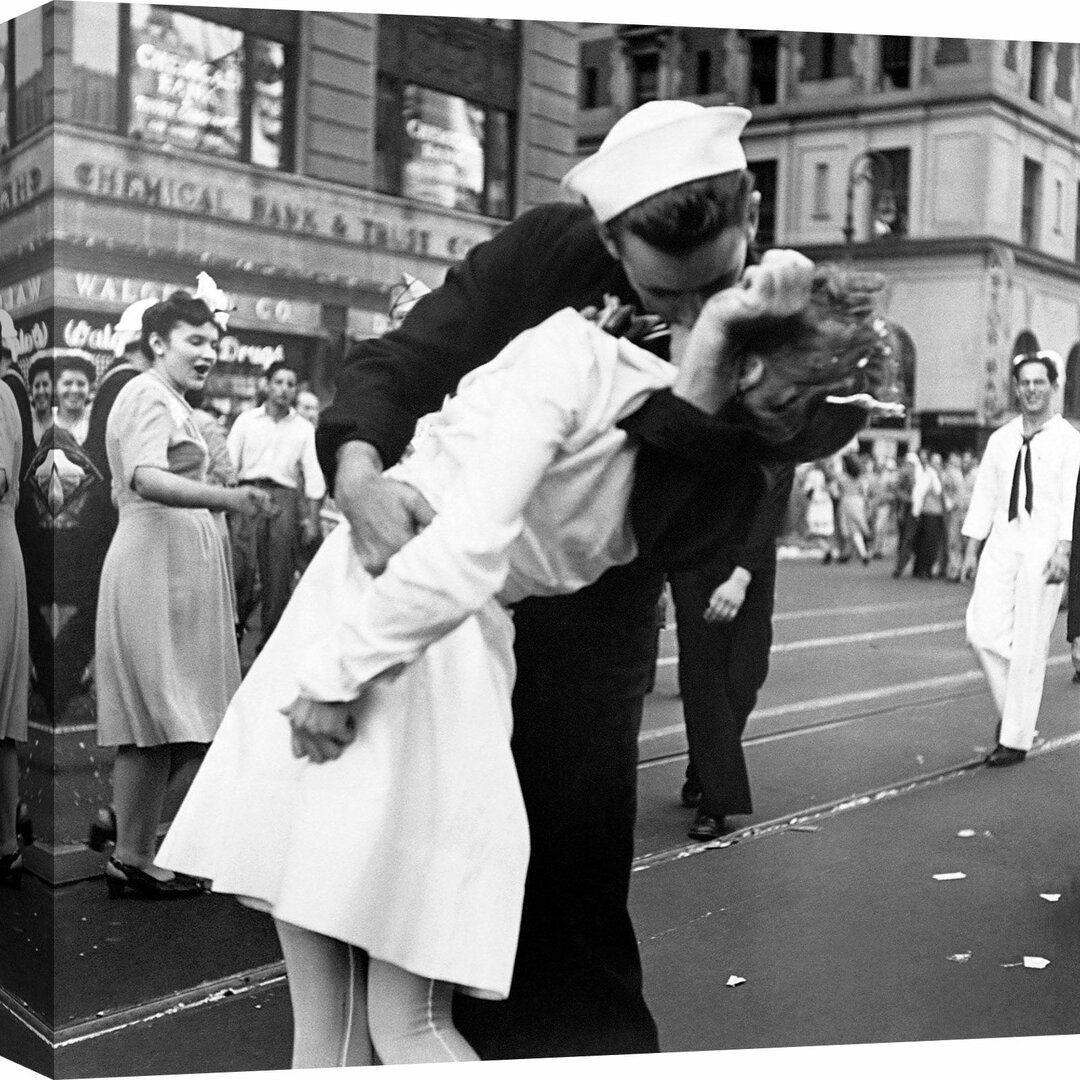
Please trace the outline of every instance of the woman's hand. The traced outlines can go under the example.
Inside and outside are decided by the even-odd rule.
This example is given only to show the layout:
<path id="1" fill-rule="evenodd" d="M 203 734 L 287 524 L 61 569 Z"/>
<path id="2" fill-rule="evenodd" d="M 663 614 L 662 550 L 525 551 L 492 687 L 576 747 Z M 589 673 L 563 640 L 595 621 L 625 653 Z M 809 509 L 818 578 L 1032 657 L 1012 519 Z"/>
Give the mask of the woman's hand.
<path id="1" fill-rule="evenodd" d="M 292 754 L 298 758 L 308 757 L 312 762 L 318 764 L 337 759 L 355 738 L 357 722 L 356 715 L 358 702 L 319 702 L 299 696 L 288 706 L 279 710 L 289 719 L 292 732 Z"/>
<path id="2" fill-rule="evenodd" d="M 276 517 L 280 512 L 280 508 L 274 500 L 270 492 L 260 487 L 249 485 L 242 485 L 228 490 L 232 503 L 230 509 L 247 517 L 253 517 L 262 516 L 270 518 Z"/>

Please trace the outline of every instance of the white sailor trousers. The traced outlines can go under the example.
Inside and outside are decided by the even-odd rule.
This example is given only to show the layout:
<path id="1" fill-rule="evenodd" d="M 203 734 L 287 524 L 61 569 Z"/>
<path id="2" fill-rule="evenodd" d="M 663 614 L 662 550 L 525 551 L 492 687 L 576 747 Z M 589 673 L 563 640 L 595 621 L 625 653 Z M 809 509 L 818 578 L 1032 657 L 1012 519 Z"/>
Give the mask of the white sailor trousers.
<path id="1" fill-rule="evenodd" d="M 1042 576 L 1054 544 L 1030 544 L 1020 551 L 990 535 L 983 550 L 966 616 L 966 637 L 984 672 L 1001 722 L 998 742 L 1005 746 L 1026 751 L 1032 746 L 1039 711 L 1051 636 L 1063 592 L 1063 584 L 1048 585 Z"/>

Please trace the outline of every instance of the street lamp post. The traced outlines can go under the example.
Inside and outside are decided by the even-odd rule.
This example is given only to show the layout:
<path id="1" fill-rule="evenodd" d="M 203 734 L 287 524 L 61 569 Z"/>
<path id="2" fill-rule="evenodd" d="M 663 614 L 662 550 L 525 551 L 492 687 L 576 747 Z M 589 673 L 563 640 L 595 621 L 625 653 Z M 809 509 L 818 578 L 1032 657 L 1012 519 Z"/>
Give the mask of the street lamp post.
<path id="1" fill-rule="evenodd" d="M 876 179 L 884 180 L 885 189 L 892 191 L 892 165 L 882 152 L 874 150 L 864 150 L 855 156 L 849 167 L 846 194 L 846 208 L 843 232 L 845 244 L 849 246 L 853 243 L 854 233 L 854 197 L 856 185 L 862 181 L 872 182 Z"/>

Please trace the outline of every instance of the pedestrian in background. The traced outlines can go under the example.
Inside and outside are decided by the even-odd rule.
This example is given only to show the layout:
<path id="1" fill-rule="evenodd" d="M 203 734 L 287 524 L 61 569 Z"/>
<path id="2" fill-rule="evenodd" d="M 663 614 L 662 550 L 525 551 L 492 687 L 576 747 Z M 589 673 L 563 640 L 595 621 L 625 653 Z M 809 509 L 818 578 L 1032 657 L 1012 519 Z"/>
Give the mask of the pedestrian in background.
<path id="1" fill-rule="evenodd" d="M 836 476 L 838 495 L 838 530 L 840 538 L 840 562 L 847 562 L 851 557 L 853 549 L 865 566 L 870 562 L 867 544 L 869 533 L 866 499 L 862 481 L 862 467 L 857 455 L 845 452 L 841 457 Z"/>
<path id="2" fill-rule="evenodd" d="M 896 561 L 892 574 L 893 578 L 900 578 L 914 554 L 918 520 L 913 503 L 914 490 L 923 472 L 923 467 L 918 454 L 908 451 L 899 470 L 895 486 L 895 512 L 898 533 Z"/>
<path id="3" fill-rule="evenodd" d="M 872 535 L 870 554 L 872 559 L 884 559 L 886 540 L 896 532 L 895 514 L 896 486 L 897 471 L 895 460 L 891 457 L 875 462 L 871 472 L 871 479 L 868 485 L 868 508 Z"/>
<path id="4" fill-rule="evenodd" d="M 961 455 L 954 451 L 948 454 L 941 474 L 943 502 L 945 509 L 945 555 L 943 576 L 952 581 L 958 581 L 962 563 L 964 543 L 961 529 L 970 501 L 966 494 Z"/>
<path id="5" fill-rule="evenodd" d="M 51 716 L 53 711 L 54 653 L 52 630 L 52 604 L 54 569 L 54 553 L 51 531 L 42 511 L 42 499 L 34 493 L 35 478 L 33 466 L 39 440 L 51 426 L 51 401 L 49 407 L 49 424 L 38 433 L 29 391 L 17 363 L 19 356 L 19 340 L 12 318 L 6 310 L 0 309 L 0 379 L 12 393 L 19 422 L 21 452 L 12 483 L 18 485 L 15 513 L 15 525 L 24 571 L 29 631 L 31 685 L 46 713 Z M 51 381 L 51 353 L 44 361 Z"/>
<path id="6" fill-rule="evenodd" d="M 829 565 L 837 555 L 835 503 L 831 489 L 829 474 L 831 470 L 828 462 L 823 459 L 815 462 L 804 478 L 803 488 L 807 498 L 806 521 L 807 536 L 823 551 L 823 562 Z"/>
<path id="7" fill-rule="evenodd" d="M 23 422 L 15 396 L 5 381 L 0 380 L 0 609 L 5 613 L 0 620 L 0 885 L 19 886 L 23 867 L 19 844 L 32 842 L 32 831 L 25 806 L 19 800 L 19 769 L 17 744 L 26 741 L 28 730 L 29 652 L 26 584 L 24 568 L 15 522 L 15 510 L 20 494 L 20 467 L 22 459 Z M 6 333 L 0 346 L 5 352 L 0 367 L 13 360 L 14 333 Z"/>
<path id="8" fill-rule="evenodd" d="M 224 510 L 255 517 L 275 512 L 270 494 L 254 486 L 220 487 L 206 483 L 209 453 L 183 394 L 202 387 L 215 361 L 220 328 L 207 304 L 180 290 L 142 314 L 142 349 L 153 358 L 150 369 L 132 379 L 117 396 L 109 418 L 106 441 L 119 520 L 102 568 L 96 627 L 96 675 L 99 745 L 117 748 L 113 774 L 113 809 L 94 825 L 90 845 L 99 849 L 112 838 L 116 847 L 104 870 L 110 897 L 121 897 L 128 888 L 149 899 L 199 892 L 197 881 L 152 866 L 166 790 L 180 787 L 197 766 L 240 682 L 227 565 L 211 511 Z"/>
<path id="9" fill-rule="evenodd" d="M 39 445 L 45 432 L 53 423 L 54 396 L 52 362 L 51 356 L 39 355 L 36 359 L 32 359 L 27 373 L 32 407 L 33 441 L 33 449 Z"/>
<path id="10" fill-rule="evenodd" d="M 934 577 L 942 558 L 945 536 L 944 521 L 945 507 L 940 473 L 941 455 L 935 452 L 930 454 L 926 465 L 919 475 L 912 492 L 912 513 L 917 522 L 914 539 L 914 555 L 913 578 L 927 580 Z"/>
<path id="11" fill-rule="evenodd" d="M 53 365 L 56 405 L 53 421 L 55 426 L 69 433 L 80 447 L 85 442 L 89 431 L 91 393 L 96 380 L 96 369 L 91 357 L 80 350 L 70 349 L 55 349 Z"/>
<path id="12" fill-rule="evenodd" d="M 1053 392 L 1058 383 L 1061 360 L 1055 353 L 1043 351 L 1018 355 L 1012 362 L 1012 380 L 1019 399 L 1020 415 L 991 434 L 978 470 L 972 500 L 962 531 L 967 540 L 962 577 L 976 580 L 966 615 L 967 639 L 983 669 L 999 718 L 997 744 L 985 760 L 989 766 L 1005 766 L 1022 761 L 1032 745 L 1041 701 L 1050 638 L 1069 568 L 1080 457 L 1080 434 L 1053 409 Z"/>
<path id="13" fill-rule="evenodd" d="M 259 648 L 269 638 L 293 590 L 301 546 L 311 544 L 320 534 L 318 510 L 326 493 L 325 481 L 316 455 L 314 426 L 296 411 L 297 373 L 294 364 L 279 360 L 267 370 L 267 392 L 265 404 L 238 414 L 227 437 L 227 447 L 240 483 L 262 488 L 278 509 L 274 516 L 233 515 L 231 522 L 237 601 L 237 636 L 240 641 L 254 611 L 259 609 L 260 629 Z"/>
<path id="14" fill-rule="evenodd" d="M 793 485 L 794 471 L 790 466 L 774 466 L 766 470 L 767 493 L 756 509 L 744 540 L 723 550 L 707 564 L 668 574 L 675 610 L 678 647 L 678 677 L 688 744 L 688 761 L 681 796 L 682 805 L 698 811 L 687 833 L 692 840 L 712 841 L 731 829 L 726 817 L 753 813 L 750 783 L 741 738 L 768 672 L 777 559 L 776 545 Z"/>

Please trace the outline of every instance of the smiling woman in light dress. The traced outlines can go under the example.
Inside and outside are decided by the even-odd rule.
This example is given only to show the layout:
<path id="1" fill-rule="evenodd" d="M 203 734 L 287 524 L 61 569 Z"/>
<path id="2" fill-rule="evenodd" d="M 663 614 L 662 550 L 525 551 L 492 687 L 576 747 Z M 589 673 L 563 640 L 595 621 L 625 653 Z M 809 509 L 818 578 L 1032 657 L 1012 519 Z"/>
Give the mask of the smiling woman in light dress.
<path id="1" fill-rule="evenodd" d="M 226 510 L 251 515 L 273 511 L 268 494 L 253 486 L 224 487 L 207 484 L 208 449 L 183 394 L 203 386 L 216 357 L 219 328 L 208 305 L 181 290 L 143 314 L 143 343 L 153 360 L 151 369 L 131 380 L 118 395 L 107 424 L 106 445 L 120 519 L 102 568 L 96 628 L 96 674 L 99 744 L 118 748 L 113 777 L 114 810 L 105 811 L 92 838 L 92 847 L 114 838 L 116 845 L 105 871 L 110 895 L 119 897 L 129 888 L 149 898 L 199 892 L 197 881 L 152 866 L 163 803 L 168 787 L 191 774 L 214 735 L 240 679 L 227 564 L 211 511 Z"/>

